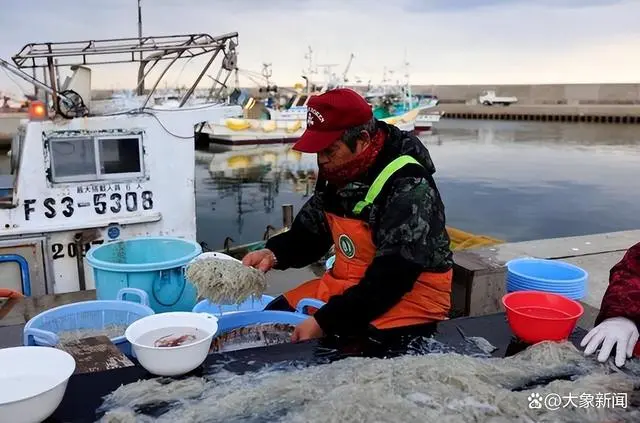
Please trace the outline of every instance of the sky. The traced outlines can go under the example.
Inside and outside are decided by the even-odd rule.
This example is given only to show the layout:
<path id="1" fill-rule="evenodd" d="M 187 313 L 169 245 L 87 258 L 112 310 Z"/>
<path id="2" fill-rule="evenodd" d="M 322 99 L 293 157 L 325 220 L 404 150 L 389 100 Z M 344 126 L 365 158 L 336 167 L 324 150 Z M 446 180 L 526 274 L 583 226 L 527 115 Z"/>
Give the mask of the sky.
<path id="1" fill-rule="evenodd" d="M 404 74 L 403 63 L 409 61 L 410 81 L 416 85 L 623 82 L 638 82 L 640 71 L 640 0 L 289 0 L 142 0 L 143 35 L 162 35 L 206 32 L 214 36 L 234 31 L 239 33 L 238 62 L 242 85 L 256 85 L 245 76 L 262 70 L 262 63 L 272 63 L 273 83 L 290 86 L 303 80 L 299 77 L 307 65 L 304 57 L 310 45 L 317 64 L 337 64 L 333 71 L 341 75 L 352 52 L 355 56 L 347 77 L 352 81 L 379 83 L 386 67 L 395 70 L 396 79 Z M 137 0 L 0 0 L 0 57 L 7 60 L 28 42 L 80 40 L 137 36 Z M 135 67 L 102 66 L 93 69 L 93 88 L 122 89 L 135 86 Z M 168 75 L 168 84 L 188 85 L 196 70 L 193 61 L 185 70 Z M 17 92 L 17 85 L 0 70 L 0 91 Z"/>

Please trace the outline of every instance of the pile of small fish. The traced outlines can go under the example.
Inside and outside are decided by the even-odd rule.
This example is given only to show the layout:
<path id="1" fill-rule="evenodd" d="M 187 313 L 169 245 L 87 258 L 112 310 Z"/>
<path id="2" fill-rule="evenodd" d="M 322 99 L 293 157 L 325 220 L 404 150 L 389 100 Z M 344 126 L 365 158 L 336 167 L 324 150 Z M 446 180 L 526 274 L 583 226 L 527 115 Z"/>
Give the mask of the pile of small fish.
<path id="1" fill-rule="evenodd" d="M 268 324 L 259 324 L 242 327 L 227 332 L 217 336 L 213 339 L 210 352 L 226 352 L 244 349 L 280 344 L 289 342 L 295 326 L 283 323 L 270 323 Z"/>
<path id="2" fill-rule="evenodd" d="M 205 256 L 195 260 L 187 266 L 186 273 L 187 279 L 194 284 L 200 296 L 206 298 L 214 304 L 239 304 L 251 297 L 260 297 L 266 291 L 266 276 L 262 271 L 246 266 L 237 260 L 223 259 L 212 256 Z"/>
<path id="3" fill-rule="evenodd" d="M 598 362 L 592 357 L 586 357 L 570 343 L 545 342 L 533 346 L 509 358 L 479 358 L 450 353 L 412 355 L 383 359 L 353 357 L 326 364 L 301 368 L 275 369 L 268 366 L 259 371 L 236 374 L 223 371 L 202 377 L 143 380 L 122 386 L 106 397 L 98 412 L 104 414 L 100 421 L 104 423 L 155 422 L 224 423 L 280 423 L 379 422 L 418 423 L 428 422 L 547 423 L 571 422 L 590 423 L 613 422 L 640 423 L 640 397 L 637 390 L 640 385 L 640 360 L 630 360 L 623 371 Z M 608 403 L 598 403 L 598 398 L 610 398 Z"/>
<path id="4" fill-rule="evenodd" d="M 105 336 L 111 339 L 124 335 L 127 325 L 118 325 L 114 324 L 112 325 L 107 325 L 102 328 L 87 328 L 68 330 L 58 331 L 57 334 L 60 343 L 65 343 L 74 342 L 84 338 L 101 336 Z"/>

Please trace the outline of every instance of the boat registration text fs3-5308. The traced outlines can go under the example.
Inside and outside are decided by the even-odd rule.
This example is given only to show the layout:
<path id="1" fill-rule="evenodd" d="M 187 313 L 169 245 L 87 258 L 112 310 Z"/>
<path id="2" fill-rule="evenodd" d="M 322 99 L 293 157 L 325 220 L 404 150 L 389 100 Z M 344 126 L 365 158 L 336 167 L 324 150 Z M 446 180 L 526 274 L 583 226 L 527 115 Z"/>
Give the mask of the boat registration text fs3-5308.
<path id="1" fill-rule="evenodd" d="M 105 192 L 95 193 L 90 196 L 82 195 L 80 199 L 70 195 L 66 195 L 59 199 L 48 197 L 40 201 L 33 199 L 25 199 L 23 203 L 25 220 L 29 220 L 34 213 L 42 213 L 47 219 L 52 219 L 59 215 L 63 216 L 67 218 L 71 217 L 76 213 L 78 209 L 87 208 L 92 208 L 97 215 L 114 214 L 119 214 L 123 212 L 134 212 L 142 210 L 152 210 L 154 206 L 153 199 L 153 191 L 147 191 L 138 192 L 134 191 L 125 191 L 123 192 Z"/>

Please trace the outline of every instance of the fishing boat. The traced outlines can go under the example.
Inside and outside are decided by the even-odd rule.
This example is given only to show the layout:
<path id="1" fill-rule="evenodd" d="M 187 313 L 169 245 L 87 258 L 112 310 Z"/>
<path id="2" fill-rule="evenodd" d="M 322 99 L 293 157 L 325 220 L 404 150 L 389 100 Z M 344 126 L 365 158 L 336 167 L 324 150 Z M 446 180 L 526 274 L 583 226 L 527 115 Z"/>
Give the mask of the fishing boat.
<path id="1" fill-rule="evenodd" d="M 258 119 L 232 118 L 220 119 L 216 122 L 209 121 L 203 129 L 202 134 L 208 137 L 208 142 L 216 146 L 223 147 L 227 147 L 247 145 L 292 143 L 299 139 L 306 128 L 306 121 L 302 120 Z"/>
<path id="2" fill-rule="evenodd" d="M 363 96 L 371 105 L 375 117 L 388 123 L 393 124 L 406 131 L 419 132 L 431 130 L 434 123 L 438 122 L 441 116 L 439 112 L 428 112 L 438 104 L 438 97 L 427 95 L 413 95 L 410 82 L 409 65 L 405 60 L 404 82 L 397 81 L 393 84 L 392 77 L 393 71 L 385 68 L 381 83 L 375 86 L 370 85 Z"/>
<path id="3" fill-rule="evenodd" d="M 260 89 L 270 94 L 261 102 L 249 97 L 244 104 L 244 118 L 234 118 L 208 122 L 202 132 L 213 145 L 227 149 L 234 146 L 272 144 L 295 143 L 306 130 L 307 108 L 308 101 L 314 96 L 322 94 L 328 90 L 343 86 L 347 80 L 347 75 L 354 57 L 352 53 L 344 71 L 340 77 L 330 70 L 337 65 L 316 65 L 313 60 L 313 51 L 309 46 L 309 50 L 305 57 L 308 61 L 308 67 L 303 73 L 306 84 L 296 84 L 296 90 L 283 107 L 273 107 L 280 103 L 280 98 L 275 98 L 278 90 L 272 89 L 270 64 L 263 64 L 262 78 L 266 81 L 266 85 Z M 324 68 L 324 80 L 321 84 L 314 82 L 312 78 L 318 73 L 318 67 Z M 259 106 L 263 106 L 264 112 L 259 111 L 260 117 L 251 111 Z"/>
<path id="4" fill-rule="evenodd" d="M 88 290 L 94 288 L 93 272 L 84 259 L 85 252 L 97 244 L 140 236 L 168 235 L 196 240 L 194 180 L 195 176 L 194 139 L 204 122 L 242 115 L 242 108 L 217 102 L 192 106 L 188 103 L 198 84 L 209 69 L 219 66 L 218 81 L 225 81 L 236 67 L 238 33 L 230 33 L 215 37 L 208 34 L 196 34 L 63 42 L 29 43 L 13 56 L 13 64 L 0 59 L 0 66 L 48 93 L 51 103 L 31 102 L 28 113 L 29 120 L 20 126 L 12 145 L 10 174 L 0 175 L 0 264 L 3 276 L 0 287 L 28 296 Z M 140 106 L 100 115 L 93 109 L 91 99 L 91 66 L 118 63 L 138 63 L 142 77 L 138 84 L 152 81 L 151 89 Z M 152 103 L 153 94 L 168 69 L 179 60 L 204 58 L 206 64 L 175 107 L 156 108 Z M 61 73 L 69 68 L 73 73 L 62 84 L 58 83 Z M 32 70 L 40 70 L 34 74 L 48 74 L 47 81 L 30 76 Z M 163 68 L 154 82 L 151 70 Z"/>
<path id="5" fill-rule="evenodd" d="M 443 113 L 438 111 L 427 111 L 420 112 L 417 116 L 415 122 L 415 132 L 422 132 L 431 131 L 436 123 L 438 123 L 443 116 Z"/>
<path id="6" fill-rule="evenodd" d="M 10 147 L 11 141 L 16 133 L 21 120 L 27 117 L 27 101 L 16 101 L 11 95 L 0 92 L 0 148 L 5 148 Z"/>

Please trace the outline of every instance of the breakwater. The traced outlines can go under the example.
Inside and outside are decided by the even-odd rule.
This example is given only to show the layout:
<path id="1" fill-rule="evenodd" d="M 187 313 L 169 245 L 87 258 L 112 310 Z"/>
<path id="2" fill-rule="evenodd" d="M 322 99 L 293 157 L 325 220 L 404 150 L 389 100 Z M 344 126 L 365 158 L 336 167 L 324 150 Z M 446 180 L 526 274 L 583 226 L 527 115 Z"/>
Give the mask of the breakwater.
<path id="1" fill-rule="evenodd" d="M 459 104 L 445 104 L 437 105 L 436 110 L 440 111 L 445 119 L 479 119 L 502 120 L 537 121 L 624 124 L 640 124 L 640 105 L 579 105 L 575 106 L 563 105 L 524 105 L 516 104 L 508 106 L 494 106 Z"/>

